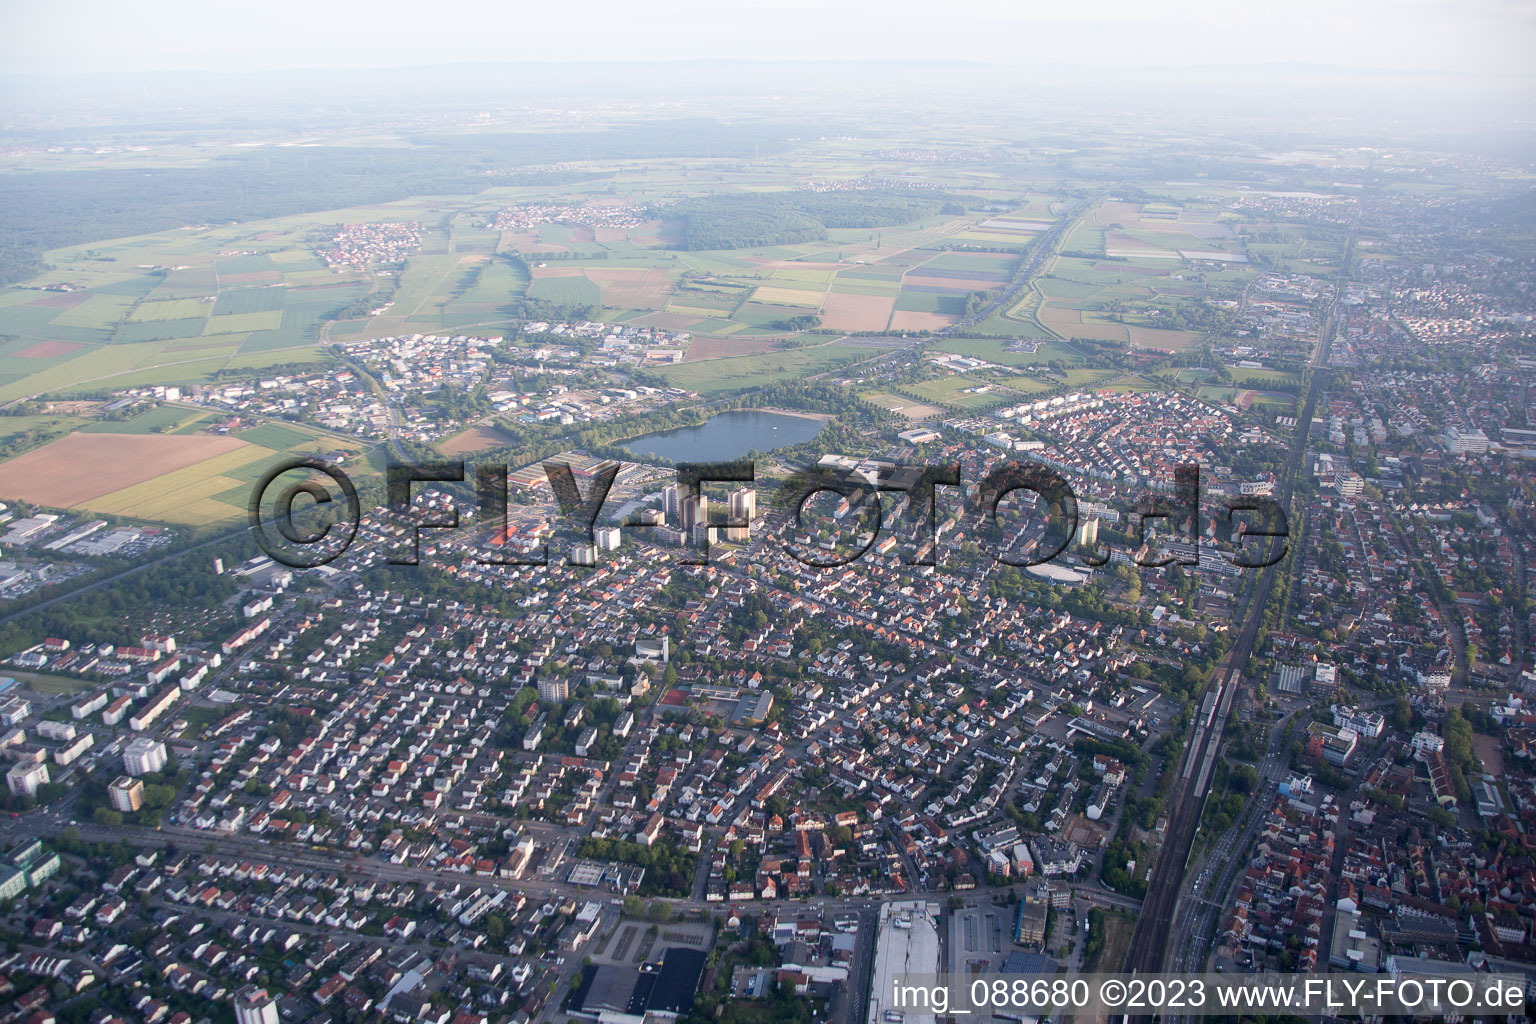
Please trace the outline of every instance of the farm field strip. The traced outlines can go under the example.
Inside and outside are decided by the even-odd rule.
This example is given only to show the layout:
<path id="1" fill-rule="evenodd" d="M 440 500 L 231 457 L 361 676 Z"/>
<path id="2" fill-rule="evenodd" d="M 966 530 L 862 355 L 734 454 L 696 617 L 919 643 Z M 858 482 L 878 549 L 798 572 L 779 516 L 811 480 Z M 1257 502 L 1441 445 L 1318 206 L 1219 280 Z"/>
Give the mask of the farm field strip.
<path id="1" fill-rule="evenodd" d="M 197 435 L 75 433 L 15 457 L 0 465 L 0 497 L 64 508 L 79 506 L 106 495 L 245 449 L 252 449 L 256 459 L 269 450 L 250 446 L 234 438 Z"/>

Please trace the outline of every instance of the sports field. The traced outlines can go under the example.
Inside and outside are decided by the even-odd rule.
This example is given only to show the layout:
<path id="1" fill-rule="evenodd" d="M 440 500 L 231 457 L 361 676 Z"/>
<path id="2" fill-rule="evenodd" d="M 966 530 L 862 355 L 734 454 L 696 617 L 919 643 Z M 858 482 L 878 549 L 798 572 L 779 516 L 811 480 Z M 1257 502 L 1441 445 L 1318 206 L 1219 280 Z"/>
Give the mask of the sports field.
<path id="1" fill-rule="evenodd" d="M 961 411 L 972 412 L 1005 404 L 1016 396 L 985 380 L 963 376 L 954 376 L 909 384 L 903 389 L 920 399 L 937 405 L 951 407 Z"/>
<path id="2" fill-rule="evenodd" d="M 1239 388 L 1296 388 L 1300 386 L 1300 377 L 1296 374 L 1271 369 L 1255 368 L 1229 367 L 1233 381 Z"/>
<path id="3" fill-rule="evenodd" d="M 945 410 L 938 406 L 920 402 L 904 396 L 876 391 L 865 393 L 863 397 L 874 404 L 899 414 L 913 421 L 920 421 L 944 415 Z"/>
<path id="4" fill-rule="evenodd" d="M 437 444 L 437 448 L 445 455 L 456 457 L 512 444 L 514 439 L 492 427 L 473 427 Z"/>

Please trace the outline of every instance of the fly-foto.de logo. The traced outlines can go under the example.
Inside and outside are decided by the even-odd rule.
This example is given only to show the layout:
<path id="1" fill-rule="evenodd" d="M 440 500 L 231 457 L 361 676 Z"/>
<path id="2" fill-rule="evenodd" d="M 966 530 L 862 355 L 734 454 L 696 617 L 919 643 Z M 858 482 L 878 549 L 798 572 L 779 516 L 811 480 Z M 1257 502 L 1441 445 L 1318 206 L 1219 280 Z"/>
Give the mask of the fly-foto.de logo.
<path id="1" fill-rule="evenodd" d="M 959 464 L 886 466 L 879 474 L 824 466 L 795 471 L 775 486 L 773 508 L 791 520 L 778 542 L 798 563 L 815 568 L 836 568 L 858 560 L 876 545 L 887 525 L 879 496 L 901 492 L 917 537 L 911 565 L 936 565 L 938 487 L 964 487 Z M 364 512 L 357 488 L 340 466 L 315 458 L 302 458 L 276 464 L 253 488 L 248 507 L 248 524 L 257 543 L 270 558 L 294 568 L 312 568 L 334 561 L 353 544 Z M 1010 462 L 997 467 L 966 489 L 966 508 L 981 547 L 999 562 L 1022 568 L 1059 558 L 1080 534 L 1079 501 L 1070 483 L 1054 469 L 1034 463 Z M 405 537 L 386 560 L 393 565 L 419 565 L 422 532 L 461 530 L 460 514 L 453 506 L 411 516 L 414 498 L 423 486 L 473 483 L 477 525 L 505 537 L 509 520 L 508 465 L 488 463 L 469 468 L 464 461 L 392 462 L 387 466 L 384 508 L 401 514 Z M 756 466 L 751 461 L 678 463 L 672 504 L 688 530 L 683 538 L 693 545 L 686 564 L 708 564 L 710 543 L 725 535 L 739 538 L 748 527 L 755 507 Z M 1199 563 L 1200 476 L 1198 463 L 1175 468 L 1173 493 L 1144 497 L 1131 508 L 1133 564 L 1146 567 Z M 1282 503 L 1267 495 L 1226 497 L 1220 515 L 1241 543 L 1223 556 L 1235 569 L 1262 568 L 1279 562 L 1288 552 L 1288 520 Z M 593 549 L 600 516 L 621 467 L 611 462 L 588 474 L 584 493 L 568 463 L 548 460 L 540 465 L 567 527 Z M 1045 523 L 1023 552 L 999 540 L 1001 505 L 1023 491 Z M 813 503 L 826 495 L 838 497 L 838 519 L 858 524 L 858 541 L 840 552 L 812 540 L 819 513 Z M 548 544 L 529 551 L 497 546 L 474 550 L 472 557 L 486 565 L 549 565 Z M 1155 557 L 1148 552 L 1148 530 L 1158 523 L 1188 530 L 1190 542 Z M 709 515 L 705 484 L 733 484 L 751 500 L 734 502 L 724 516 Z M 647 531 L 672 528 L 663 518 L 641 515 L 601 529 L 631 532 L 644 540 Z M 1076 556 L 1093 568 L 1108 563 L 1114 551 L 1097 541 Z"/>

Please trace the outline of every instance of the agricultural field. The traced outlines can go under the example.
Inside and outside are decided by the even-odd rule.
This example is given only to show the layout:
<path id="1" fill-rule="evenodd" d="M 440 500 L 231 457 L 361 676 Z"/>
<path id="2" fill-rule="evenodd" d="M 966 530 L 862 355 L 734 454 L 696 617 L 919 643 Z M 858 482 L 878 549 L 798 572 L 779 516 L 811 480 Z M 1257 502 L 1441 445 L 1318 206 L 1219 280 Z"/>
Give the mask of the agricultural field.
<path id="1" fill-rule="evenodd" d="M 929 217 L 895 227 L 829 230 L 827 240 L 726 250 L 675 251 L 665 247 L 679 242 L 663 221 L 621 230 L 548 223 L 501 235 L 501 253 L 518 252 L 533 267 L 531 297 L 593 310 L 602 319 L 688 332 L 697 337 L 765 338 L 787 334 L 787 324 L 815 315 L 823 328 L 853 332 L 916 331 L 939 329 L 957 320 L 968 292 L 998 287 L 1009 279 L 1018 262 L 1017 251 L 987 251 L 989 244 L 963 236 L 989 217 L 971 214 Z M 1053 197 L 1030 196 L 1027 205 L 1029 224 L 1011 224 L 1004 249 L 1015 249 L 1051 222 Z M 647 183 L 647 193 L 667 191 L 665 179 Z M 747 191 L 776 191 L 785 186 L 742 185 Z M 598 298 L 581 282 L 584 278 L 600 287 Z M 545 278 L 570 283 L 543 285 Z M 597 209 L 610 200 L 592 200 Z M 944 251 L 962 245 L 966 251 Z"/>
<path id="2" fill-rule="evenodd" d="M 324 229 L 317 219 L 289 218 L 262 224 L 220 226 L 129 238 L 49 252 L 50 269 L 24 285 L 0 289 L 0 403 L 38 395 L 106 391 L 146 383 L 202 383 L 224 374 L 286 364 L 320 365 L 329 360 L 317 349 L 327 318 L 367 295 L 375 283 L 363 275 L 331 272 L 308 249 Z"/>
<path id="3" fill-rule="evenodd" d="M 904 223 L 875 228 L 831 228 L 817 241 L 722 250 L 680 250 L 683 239 L 672 222 L 655 220 L 605 228 L 555 221 L 509 231 L 495 227 L 499 213 L 528 201 L 599 210 L 732 192 L 773 192 L 795 187 L 817 162 L 790 160 L 781 165 L 724 172 L 675 165 L 620 167 L 598 180 L 553 187 L 498 187 L 474 195 L 429 197 L 243 223 L 197 226 L 48 252 L 51 269 L 18 287 L 0 288 L 0 404 L 30 397 L 98 394 L 146 384 L 197 384 L 286 364 L 321 365 L 330 361 L 326 344 L 406 333 L 505 332 L 527 307 L 690 333 L 700 348 L 688 361 L 771 356 L 774 341 L 812 325 L 853 333 L 937 331 L 956 322 L 970 293 L 1005 287 L 1024 252 L 1065 206 L 1060 196 L 1009 188 L 996 178 L 960 187 L 979 201 Z M 420 248 L 376 263 L 322 260 L 343 228 L 372 223 L 417 224 Z M 820 172 L 855 175 L 856 164 L 821 161 Z"/>
<path id="4" fill-rule="evenodd" d="M 1199 345 L 1207 332 L 1178 326 L 1187 300 L 1212 294 L 1237 297 L 1254 272 L 1242 262 L 1206 260 L 1193 269 L 1175 254 L 1172 263 L 1143 255 L 1103 259 L 1065 254 L 1054 257 L 1014 305 L 1004 312 L 1004 319 L 1028 328 L 1037 327 L 1055 337 L 1114 342 L 1142 350 L 1165 353 L 1182 351 Z M 1108 203 L 1085 218 L 1084 223 L 1098 223 L 1112 231 L 1122 222 L 1109 217 L 1131 219 L 1139 213 L 1134 204 Z M 1235 237 L 1219 236 L 1221 243 L 1239 248 Z"/>
<path id="5" fill-rule="evenodd" d="M 566 246 L 575 233 L 548 230 L 563 225 L 539 225 L 539 232 L 503 233 L 501 253 L 520 252 L 530 280 L 513 280 L 501 259 L 467 272 L 474 280 L 468 288 L 451 286 L 441 269 L 416 271 L 417 257 L 408 264 L 392 308 L 371 321 L 340 324 L 333 336 L 347 338 L 415 330 L 466 328 L 509 314 L 522 297 L 580 310 L 600 319 L 688 332 L 700 338 L 784 336 L 802 318 L 815 315 L 823 328 L 853 332 L 935 330 L 952 324 L 961 314 L 967 293 L 1001 287 L 1012 277 L 1020 258 L 1014 253 L 985 251 L 985 246 L 952 236 L 980 217 L 934 218 L 894 229 L 833 231 L 838 248 L 829 251 L 826 241 L 731 250 L 677 251 L 636 246 L 633 233 L 621 244 L 598 231 L 588 248 Z M 965 243 L 967 252 L 921 247 Z M 549 245 L 556 238 L 563 239 L 558 260 Z M 546 240 L 518 250 L 535 233 Z"/>
<path id="6" fill-rule="evenodd" d="M 1054 218 L 1035 219 L 1015 214 L 993 216 L 985 219 L 956 235 L 957 239 L 973 243 L 1020 247 L 1026 246 L 1036 237 L 1051 227 Z"/>
<path id="7" fill-rule="evenodd" d="M 761 355 L 781 350 L 780 343 L 768 339 L 737 336 L 698 336 L 692 340 L 684 357 L 684 362 L 691 362 L 747 355 Z"/>
<path id="8" fill-rule="evenodd" d="M 888 329 L 896 303 L 895 295 L 861 294 L 833 290 L 824 297 L 819 315 L 823 326 L 830 329 L 854 332 Z"/>
<path id="9" fill-rule="evenodd" d="M 585 276 L 540 277 L 536 275 L 527 292 L 529 298 L 564 304 L 593 306 L 601 301 L 601 289 L 595 283 Z"/>
<path id="10" fill-rule="evenodd" d="M 1223 219 L 1221 209 L 1205 204 L 1180 205 L 1167 203 L 1137 203 L 1111 200 L 1100 204 L 1084 217 L 1084 223 L 1104 234 L 1104 254 L 1110 257 L 1127 259 L 1187 261 L 1194 260 L 1241 263 L 1246 262 L 1242 242 L 1228 219 Z"/>
<path id="11" fill-rule="evenodd" d="M 93 422 L 83 428 L 86 433 L 145 434 L 153 433 L 180 434 L 193 433 L 198 427 L 215 418 L 212 413 L 182 406 L 166 404 L 125 420 L 102 419 Z"/>
<path id="12" fill-rule="evenodd" d="M 522 265 L 484 255 L 472 254 L 452 257 L 430 257 L 436 265 L 415 265 L 425 256 L 413 259 L 388 305 L 380 307 L 379 315 L 340 322 L 333 327 L 330 337 L 341 341 L 398 334 L 481 329 L 501 330 L 516 311 L 532 283 L 530 274 Z"/>
<path id="13" fill-rule="evenodd" d="M 266 423 L 232 436 L 194 432 L 212 416 L 200 410 L 166 404 L 125 421 L 98 420 L 69 435 L 0 463 L 0 499 L 24 501 L 45 507 L 197 527 L 235 523 L 244 517 L 251 487 L 280 455 L 347 449 L 357 451 L 359 446 L 290 424 Z"/>
<path id="14" fill-rule="evenodd" d="M 675 364 L 655 371 L 667 379 L 669 384 L 694 391 L 704 396 L 716 395 L 751 386 L 762 386 L 805 377 L 826 371 L 839 365 L 868 358 L 879 351 L 852 345 L 830 343 L 822 345 L 780 350 L 775 352 Z"/>

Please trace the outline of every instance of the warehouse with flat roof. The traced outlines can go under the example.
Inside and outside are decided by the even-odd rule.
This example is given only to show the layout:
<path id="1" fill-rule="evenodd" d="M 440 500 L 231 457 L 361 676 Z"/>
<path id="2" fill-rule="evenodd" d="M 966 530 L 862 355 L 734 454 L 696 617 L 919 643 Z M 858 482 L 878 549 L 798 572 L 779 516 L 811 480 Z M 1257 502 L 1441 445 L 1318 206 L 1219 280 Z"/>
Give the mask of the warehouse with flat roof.
<path id="1" fill-rule="evenodd" d="M 940 971 L 938 922 L 940 909 L 939 903 L 918 900 L 887 903 L 882 906 L 867 1019 L 868 1024 L 883 1024 L 887 1011 L 898 1012 L 902 1024 L 936 1024 L 936 1016 L 931 1010 L 920 1006 L 896 1006 L 893 996 L 894 981 L 899 976 L 914 974 L 936 974 Z"/>

